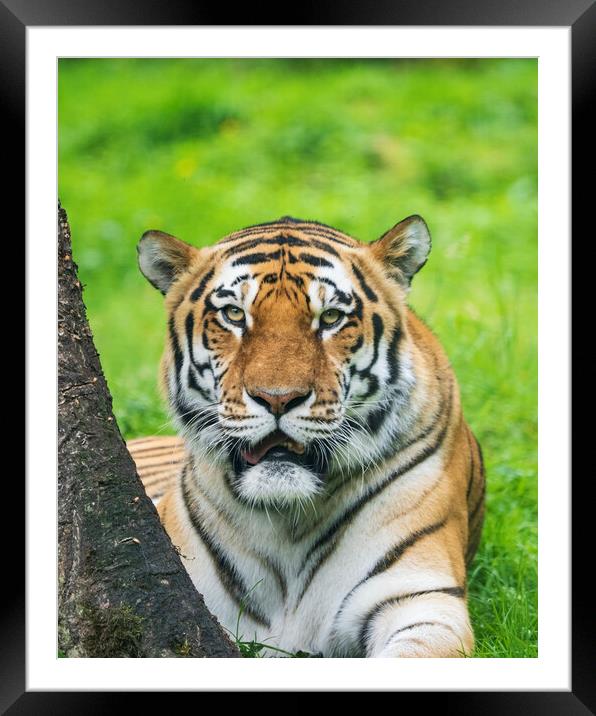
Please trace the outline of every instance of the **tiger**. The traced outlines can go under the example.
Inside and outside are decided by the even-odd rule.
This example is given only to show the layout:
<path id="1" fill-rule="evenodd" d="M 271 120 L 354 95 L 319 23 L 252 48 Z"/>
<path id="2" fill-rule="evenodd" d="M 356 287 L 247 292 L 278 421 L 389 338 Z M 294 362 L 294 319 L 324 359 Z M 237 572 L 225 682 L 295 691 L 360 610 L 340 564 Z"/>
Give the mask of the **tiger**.
<path id="1" fill-rule="evenodd" d="M 326 224 L 286 217 L 242 229 L 199 249 L 157 229 L 145 232 L 138 244 L 138 263 L 144 277 L 165 296 L 167 339 L 160 367 L 160 384 L 179 437 L 135 439 L 128 445 L 149 496 L 154 499 L 162 523 L 207 607 L 236 639 L 252 639 L 268 648 L 265 656 L 305 653 L 325 657 L 467 657 L 473 654 L 474 637 L 468 610 L 467 569 L 478 547 L 484 518 L 485 476 L 480 445 L 464 419 L 457 380 L 439 340 L 407 304 L 412 279 L 426 262 L 432 245 L 428 225 L 416 214 L 396 224 L 376 241 L 364 242 Z"/>

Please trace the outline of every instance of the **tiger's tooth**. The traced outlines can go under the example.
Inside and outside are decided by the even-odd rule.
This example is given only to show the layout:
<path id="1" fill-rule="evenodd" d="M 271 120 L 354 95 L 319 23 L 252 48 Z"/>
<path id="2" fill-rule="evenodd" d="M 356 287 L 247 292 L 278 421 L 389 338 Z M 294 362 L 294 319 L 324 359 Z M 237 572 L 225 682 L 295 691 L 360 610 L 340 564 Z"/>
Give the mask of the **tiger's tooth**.
<path id="1" fill-rule="evenodd" d="M 299 454 L 303 454 L 305 450 L 305 446 L 301 444 L 294 441 L 290 441 L 288 444 L 288 449 L 293 452 Z"/>

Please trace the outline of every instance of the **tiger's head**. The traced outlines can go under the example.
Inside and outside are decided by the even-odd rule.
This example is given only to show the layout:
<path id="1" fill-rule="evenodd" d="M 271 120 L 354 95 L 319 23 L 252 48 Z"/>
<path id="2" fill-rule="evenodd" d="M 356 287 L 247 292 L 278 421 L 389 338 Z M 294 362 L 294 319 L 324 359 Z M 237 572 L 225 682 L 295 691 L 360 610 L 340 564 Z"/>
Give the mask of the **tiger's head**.
<path id="1" fill-rule="evenodd" d="M 147 279 L 167 297 L 168 337 L 162 362 L 161 381 L 176 423 L 193 451 L 222 466 L 228 482 L 238 498 L 252 504 L 287 505 L 313 497 L 335 478 L 359 474 L 384 457 L 407 426 L 407 404 L 413 385 L 408 329 L 405 320 L 406 298 L 413 275 L 424 265 L 430 249 L 430 235 L 423 219 L 411 215 L 368 245 L 325 225 L 288 218 L 247 228 L 199 250 L 161 231 L 146 231 L 138 245 L 140 269 Z"/>

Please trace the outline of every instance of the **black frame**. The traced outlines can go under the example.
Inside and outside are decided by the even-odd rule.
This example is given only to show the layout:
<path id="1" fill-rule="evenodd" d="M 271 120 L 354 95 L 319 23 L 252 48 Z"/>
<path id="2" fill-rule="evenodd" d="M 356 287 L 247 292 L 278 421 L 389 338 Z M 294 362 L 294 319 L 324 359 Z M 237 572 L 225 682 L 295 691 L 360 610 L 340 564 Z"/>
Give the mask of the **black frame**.
<path id="1" fill-rule="evenodd" d="M 594 78 L 596 67 L 596 5 L 594 0 L 387 0 L 357 5 L 349 0 L 342 3 L 319 0 L 316 6 L 305 3 L 289 7 L 294 17 L 278 18 L 252 4 L 234 11 L 235 25 L 355 25 L 566 26 L 572 29 L 572 177 L 573 181 L 572 214 L 575 229 L 583 223 L 592 235 L 594 227 L 587 222 L 593 200 L 594 153 L 588 100 L 596 95 Z M 22 224 L 20 209 L 25 209 L 23 150 L 25 142 L 25 75 L 26 27 L 30 26 L 107 25 L 228 25 L 229 9 L 194 0 L 61 0 L 0 0 L 0 66 L 4 132 L 5 176 L 10 178 L 3 190 L 7 218 L 15 223 L 14 231 L 3 236 L 21 236 Z M 586 491 L 594 468 L 588 468 L 588 474 L 574 485 L 572 535 L 574 546 L 572 557 L 572 690 L 568 692 L 428 692 L 415 694 L 416 706 L 439 707 L 442 712 L 464 714 L 563 714 L 571 716 L 596 712 L 594 625 L 589 575 L 593 568 L 593 556 L 585 548 L 585 534 L 592 506 Z M 74 692 L 25 692 L 25 603 L 24 578 L 17 587 L 16 575 L 24 575 L 24 564 L 18 538 L 5 528 L 4 573 L 4 594 L 9 596 L 0 614 L 0 708 L 10 714 L 71 713 L 102 714 L 114 706 L 116 698 L 134 706 L 129 694 Z M 581 444 L 591 428 L 591 421 L 576 421 L 577 444 Z M 23 499 L 23 492 L 14 480 L 5 479 L 4 491 L 13 488 L 15 503 Z M 398 697 L 400 707 L 411 694 L 401 693 Z M 12 556 L 13 568 L 5 564 Z M 575 364 L 581 356 L 574 352 Z"/>

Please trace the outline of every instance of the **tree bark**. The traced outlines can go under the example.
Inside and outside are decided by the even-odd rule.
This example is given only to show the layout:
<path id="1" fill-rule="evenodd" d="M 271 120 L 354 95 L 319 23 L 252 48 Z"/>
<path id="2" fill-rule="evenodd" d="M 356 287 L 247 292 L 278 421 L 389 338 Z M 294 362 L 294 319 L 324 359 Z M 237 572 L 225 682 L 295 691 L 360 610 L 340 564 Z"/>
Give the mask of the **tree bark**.
<path id="1" fill-rule="evenodd" d="M 153 504 L 146 495 L 112 412 L 112 402 L 87 320 L 76 266 L 73 262 L 69 227 L 65 211 L 58 206 L 58 540 L 59 613 L 58 620 L 58 644 L 62 657 L 237 657 L 239 653 L 197 593 L 172 544 L 162 527 Z"/>

